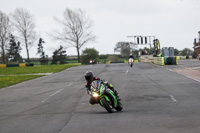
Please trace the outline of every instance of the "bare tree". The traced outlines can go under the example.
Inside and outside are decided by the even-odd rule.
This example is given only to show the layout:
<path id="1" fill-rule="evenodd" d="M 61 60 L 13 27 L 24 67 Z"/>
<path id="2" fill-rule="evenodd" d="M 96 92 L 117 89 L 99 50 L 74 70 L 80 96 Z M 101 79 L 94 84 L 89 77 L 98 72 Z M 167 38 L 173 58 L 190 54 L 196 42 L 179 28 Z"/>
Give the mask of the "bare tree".
<path id="1" fill-rule="evenodd" d="M 0 11 L 0 45 L 1 49 L 2 61 L 5 65 L 6 63 L 6 46 L 8 42 L 10 33 L 10 21 L 8 16 L 4 13 Z"/>
<path id="2" fill-rule="evenodd" d="M 14 12 L 15 13 L 11 14 L 12 18 L 12 22 L 17 31 L 18 31 L 19 37 L 21 40 L 21 42 L 24 42 L 26 48 L 28 63 L 30 63 L 29 56 L 29 52 L 30 48 L 33 44 L 36 39 L 37 39 L 35 29 L 35 24 L 34 17 L 25 9 L 21 8 L 17 8 Z"/>
<path id="3" fill-rule="evenodd" d="M 62 20 L 60 20 L 57 18 L 54 19 L 62 26 L 63 30 L 64 31 L 55 31 L 52 36 L 55 40 L 59 40 L 66 43 L 68 47 L 75 47 L 77 51 L 78 58 L 78 62 L 80 62 L 80 48 L 87 43 L 95 40 L 95 37 L 92 32 L 91 29 L 93 25 L 92 21 L 85 15 L 85 12 L 80 9 L 76 10 L 72 10 L 67 8 L 64 12 L 63 17 L 65 18 Z"/>

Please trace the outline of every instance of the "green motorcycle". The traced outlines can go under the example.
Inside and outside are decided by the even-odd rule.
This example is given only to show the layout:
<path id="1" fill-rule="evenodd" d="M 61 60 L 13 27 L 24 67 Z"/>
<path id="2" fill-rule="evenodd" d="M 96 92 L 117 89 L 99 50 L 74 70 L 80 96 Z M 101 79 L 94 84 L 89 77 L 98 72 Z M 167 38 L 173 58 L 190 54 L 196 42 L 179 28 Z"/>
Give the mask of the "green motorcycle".
<path id="1" fill-rule="evenodd" d="M 114 109 L 118 111 L 121 111 L 123 109 L 123 105 L 117 100 L 115 94 L 114 96 L 114 92 L 110 89 L 109 90 L 108 85 L 100 80 L 96 80 L 91 83 L 91 89 L 90 93 L 92 102 L 95 104 L 99 104 L 106 109 L 109 113 L 113 113 Z"/>

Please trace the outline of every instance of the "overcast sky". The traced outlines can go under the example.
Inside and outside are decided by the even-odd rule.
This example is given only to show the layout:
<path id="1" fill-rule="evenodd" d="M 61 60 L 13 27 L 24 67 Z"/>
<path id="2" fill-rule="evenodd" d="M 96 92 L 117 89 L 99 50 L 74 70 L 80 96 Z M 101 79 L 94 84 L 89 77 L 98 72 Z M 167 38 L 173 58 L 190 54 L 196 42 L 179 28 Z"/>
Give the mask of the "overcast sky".
<path id="1" fill-rule="evenodd" d="M 5 13 L 8 14 L 12 13 L 16 8 L 25 8 L 35 17 L 36 21 L 37 31 L 40 35 L 40 37 L 44 39 L 46 43 L 44 44 L 45 52 L 50 56 L 52 56 L 52 52 L 57 48 L 58 48 L 60 44 L 51 40 L 47 33 L 52 33 L 52 30 L 57 29 L 58 27 L 53 17 L 61 18 L 63 13 L 66 8 L 75 9 L 79 8 L 85 11 L 86 13 L 94 23 L 93 31 L 97 38 L 96 41 L 86 45 L 82 50 L 87 47 L 91 48 L 95 48 L 101 54 L 113 54 L 116 43 L 120 41 L 126 41 L 130 42 L 134 40 L 133 38 L 128 38 L 127 36 L 139 35 L 146 36 L 156 36 L 156 38 L 160 40 L 161 47 L 174 47 L 180 50 L 186 47 L 192 49 L 193 45 L 194 38 L 198 38 L 198 31 L 200 31 L 200 0 L 0 0 L 0 10 Z M 37 49 L 38 39 L 35 43 L 35 47 L 32 47 L 30 53 L 30 57 L 39 57 L 39 55 L 36 55 Z M 67 55 L 76 55 L 76 48 L 67 48 Z M 26 57 L 25 49 L 23 46 L 23 51 L 22 53 L 23 57 Z M 149 44 L 144 46 L 149 47 Z"/>

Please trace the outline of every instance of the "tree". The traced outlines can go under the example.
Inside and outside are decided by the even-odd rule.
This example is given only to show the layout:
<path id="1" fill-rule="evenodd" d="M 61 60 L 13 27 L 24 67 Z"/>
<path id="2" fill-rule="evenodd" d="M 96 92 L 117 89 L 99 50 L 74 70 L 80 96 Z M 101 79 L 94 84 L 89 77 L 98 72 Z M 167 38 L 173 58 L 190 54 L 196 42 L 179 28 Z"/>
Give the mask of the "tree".
<path id="1" fill-rule="evenodd" d="M 29 56 L 29 50 L 30 48 L 33 44 L 36 39 L 35 24 L 35 22 L 33 16 L 25 9 L 21 8 L 17 8 L 14 12 L 15 13 L 11 14 L 12 18 L 12 23 L 18 32 L 19 36 L 21 40 L 21 42 L 24 42 L 27 54 L 27 58 L 29 64 L 30 63 Z"/>
<path id="2" fill-rule="evenodd" d="M 63 17 L 65 19 L 61 20 L 60 20 L 56 18 L 55 19 L 61 26 L 63 30 L 64 31 L 54 31 L 53 35 L 52 35 L 54 39 L 59 40 L 66 43 L 68 46 L 75 47 L 77 51 L 78 58 L 78 62 L 80 62 L 80 49 L 87 43 L 95 40 L 95 37 L 92 32 L 91 29 L 93 25 L 91 20 L 87 17 L 86 16 L 84 12 L 80 9 L 76 10 L 72 10 L 67 8 L 64 12 Z"/>
<path id="3" fill-rule="evenodd" d="M 192 50 L 188 48 L 184 48 L 181 52 L 182 57 L 183 56 L 187 56 L 192 55 L 193 50 L 192 52 Z"/>
<path id="4" fill-rule="evenodd" d="M 174 51 L 174 55 L 177 56 L 179 55 L 179 50 L 175 48 Z"/>
<path id="5" fill-rule="evenodd" d="M 48 65 L 48 57 L 49 56 L 45 55 L 45 53 L 43 49 L 43 45 L 41 44 L 45 43 L 41 37 L 39 40 L 38 49 L 37 55 L 38 54 L 40 54 L 40 61 L 41 65 Z"/>
<path id="6" fill-rule="evenodd" d="M 140 52 L 141 50 L 141 55 L 145 55 L 150 53 L 151 50 L 149 48 L 145 47 L 143 49 L 139 49 Z"/>
<path id="7" fill-rule="evenodd" d="M 20 55 L 20 51 L 22 50 L 20 46 L 20 44 L 19 40 L 16 44 L 15 38 L 11 33 L 10 37 L 9 48 L 7 50 L 7 57 L 9 61 L 18 62 L 23 59 L 22 58 Z"/>
<path id="8" fill-rule="evenodd" d="M 93 48 L 86 48 L 86 49 L 82 51 L 82 62 L 85 63 L 89 63 L 90 59 L 91 60 L 94 62 L 96 62 L 98 60 L 99 56 L 99 52 Z"/>
<path id="9" fill-rule="evenodd" d="M 130 44 L 133 44 L 130 42 L 118 42 L 115 47 L 114 50 L 116 52 L 120 52 L 120 54 L 124 57 L 128 57 L 130 54 L 132 49 L 131 48 Z"/>
<path id="10" fill-rule="evenodd" d="M 145 53 L 149 54 L 150 50 L 149 48 L 145 47 L 144 48 Z"/>
<path id="11" fill-rule="evenodd" d="M 57 64 L 58 60 L 60 63 L 60 64 L 64 64 L 65 62 L 64 63 L 66 56 L 65 52 L 66 53 L 65 49 L 64 51 L 62 46 L 59 47 L 61 48 L 59 48 L 53 52 L 53 59 L 51 64 Z"/>
<path id="12" fill-rule="evenodd" d="M 133 54 L 135 58 L 138 58 L 139 51 L 138 50 L 134 50 L 132 53 L 132 56 Z"/>
<path id="13" fill-rule="evenodd" d="M 109 56 L 107 60 L 108 61 L 115 62 L 120 61 L 119 57 L 115 55 L 111 55 L 113 56 Z"/>
<path id="14" fill-rule="evenodd" d="M 10 23 L 9 17 L 4 13 L 0 11 L 0 45 L 1 49 L 2 61 L 5 65 L 6 63 L 6 50 L 7 44 L 9 40 L 10 28 L 11 28 Z"/>

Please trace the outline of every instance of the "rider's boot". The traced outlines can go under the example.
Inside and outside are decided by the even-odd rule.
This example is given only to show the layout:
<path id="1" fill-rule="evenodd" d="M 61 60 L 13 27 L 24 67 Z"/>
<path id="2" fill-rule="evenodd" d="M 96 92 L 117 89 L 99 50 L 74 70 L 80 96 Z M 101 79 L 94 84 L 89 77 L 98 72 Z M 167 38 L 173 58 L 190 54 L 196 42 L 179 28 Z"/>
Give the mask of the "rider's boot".
<path id="1" fill-rule="evenodd" d="M 119 97 L 119 93 L 115 90 L 114 89 L 114 93 L 115 95 L 117 100 L 120 101 L 121 99 Z"/>
<path id="2" fill-rule="evenodd" d="M 113 91 L 115 95 L 117 100 L 120 101 L 122 99 L 119 98 L 119 94 L 114 88 L 112 84 L 108 84 L 109 88 Z"/>

